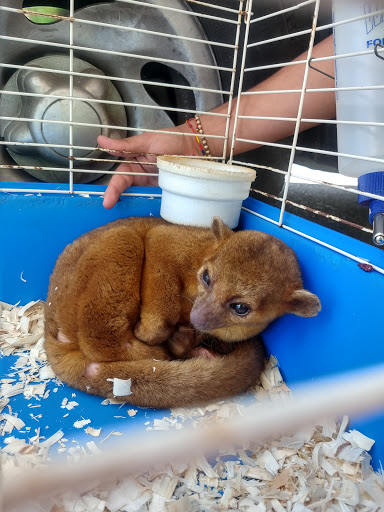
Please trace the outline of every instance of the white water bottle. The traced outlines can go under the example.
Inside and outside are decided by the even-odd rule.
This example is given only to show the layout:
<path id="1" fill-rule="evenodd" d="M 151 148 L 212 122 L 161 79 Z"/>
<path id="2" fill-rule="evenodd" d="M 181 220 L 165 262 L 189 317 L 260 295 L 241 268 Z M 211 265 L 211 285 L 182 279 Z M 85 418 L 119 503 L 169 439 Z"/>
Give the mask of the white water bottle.
<path id="1" fill-rule="evenodd" d="M 335 56 L 359 52 L 370 52 L 367 54 L 335 59 L 336 87 L 368 87 L 362 90 L 337 91 L 336 98 L 337 121 L 347 121 L 384 123 L 384 89 L 369 87 L 384 86 L 384 53 L 374 53 L 384 45 L 384 13 L 378 14 L 373 13 L 384 9 L 384 0 L 333 0 L 333 18 L 335 23 L 354 18 L 362 18 L 351 22 L 334 26 L 334 40 Z M 384 126 L 337 124 L 338 152 L 360 156 L 384 159 Z M 339 156 L 339 172 L 345 175 L 359 178 L 359 191 L 384 195 L 384 163 Z M 365 196 L 359 196 L 359 204 L 370 205 L 370 220 L 374 225 L 374 242 L 380 245 L 384 244 L 384 201 L 370 199 Z"/>

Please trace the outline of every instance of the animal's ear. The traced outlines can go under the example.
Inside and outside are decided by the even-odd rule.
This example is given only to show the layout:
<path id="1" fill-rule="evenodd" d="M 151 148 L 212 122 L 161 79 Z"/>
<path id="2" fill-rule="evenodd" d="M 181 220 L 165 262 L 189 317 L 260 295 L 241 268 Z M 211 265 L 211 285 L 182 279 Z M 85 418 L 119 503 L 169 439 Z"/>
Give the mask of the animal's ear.
<path id="1" fill-rule="evenodd" d="M 307 317 L 313 317 L 317 315 L 321 309 L 321 303 L 318 297 L 314 294 L 308 291 L 303 289 L 299 289 L 294 291 L 289 301 L 289 312 L 294 314 L 298 316 Z"/>
<path id="2" fill-rule="evenodd" d="M 211 228 L 214 235 L 218 241 L 223 240 L 234 234 L 233 233 L 232 230 L 226 226 L 223 222 L 220 217 L 214 217 L 212 221 Z"/>

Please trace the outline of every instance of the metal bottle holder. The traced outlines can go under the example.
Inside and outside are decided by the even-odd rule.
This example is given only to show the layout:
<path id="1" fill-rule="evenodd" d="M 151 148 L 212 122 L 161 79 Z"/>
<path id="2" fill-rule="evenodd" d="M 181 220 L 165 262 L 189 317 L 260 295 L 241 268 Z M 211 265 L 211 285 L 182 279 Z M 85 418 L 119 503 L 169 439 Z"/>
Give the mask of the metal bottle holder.
<path id="1" fill-rule="evenodd" d="M 376 246 L 384 246 L 384 201 L 381 199 L 372 199 L 362 194 L 359 197 L 359 205 L 370 206 L 369 220 L 373 227 L 373 241 Z M 359 180 L 359 185 L 361 192 L 368 192 L 372 194 L 384 196 L 384 172 L 373 172 L 375 173 L 365 174 Z M 374 53 L 379 59 L 384 60 L 384 57 L 378 52 L 378 48 L 384 48 L 382 44 L 377 43 L 374 47 Z"/>

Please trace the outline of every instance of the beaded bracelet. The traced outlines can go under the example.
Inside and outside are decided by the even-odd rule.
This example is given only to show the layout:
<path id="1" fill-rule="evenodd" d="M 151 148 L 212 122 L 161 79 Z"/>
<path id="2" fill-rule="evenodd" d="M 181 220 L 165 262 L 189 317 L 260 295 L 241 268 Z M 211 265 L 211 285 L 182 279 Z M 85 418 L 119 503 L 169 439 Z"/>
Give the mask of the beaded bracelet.
<path id="1" fill-rule="evenodd" d="M 196 141 L 199 147 L 199 152 L 200 150 L 203 154 L 204 152 L 204 150 L 202 146 L 198 137 L 196 135 L 193 140 L 192 156 L 195 156 L 195 151 Z M 192 127 L 191 121 L 194 121 L 194 118 L 191 119 L 186 121 L 186 122 L 191 129 L 195 134 L 196 130 L 193 126 Z"/>
<path id="2" fill-rule="evenodd" d="M 196 113 L 195 118 L 198 130 L 199 134 L 200 132 L 201 138 L 200 136 L 205 152 L 205 156 L 211 156 L 211 154 L 206 140 L 204 136 L 204 131 L 203 131 L 201 122 L 200 118 Z"/>
<path id="3" fill-rule="evenodd" d="M 200 117 L 196 114 L 195 116 L 187 121 L 187 123 L 193 131 L 200 134 L 200 138 L 196 135 L 196 140 L 198 144 L 203 155 L 203 156 L 207 157 L 211 156 L 211 154 L 206 140 L 204 136 L 204 131 L 203 131 L 201 122 Z M 191 125 L 192 120 L 196 122 L 196 128 L 193 128 L 192 123 Z"/>

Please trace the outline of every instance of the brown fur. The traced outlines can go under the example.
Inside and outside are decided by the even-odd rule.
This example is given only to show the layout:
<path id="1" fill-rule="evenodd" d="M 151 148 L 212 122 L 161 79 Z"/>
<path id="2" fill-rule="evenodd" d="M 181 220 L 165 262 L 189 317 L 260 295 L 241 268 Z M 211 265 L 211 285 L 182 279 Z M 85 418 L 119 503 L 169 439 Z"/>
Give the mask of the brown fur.
<path id="1" fill-rule="evenodd" d="M 316 296 L 302 289 L 300 272 L 294 252 L 275 237 L 255 231 L 231 232 L 219 219 L 215 219 L 210 229 L 171 225 L 160 219 L 150 218 L 131 218 L 117 221 L 87 233 L 68 246 L 59 258 L 51 277 L 46 309 L 45 344 L 48 358 L 56 374 L 66 383 L 89 393 L 113 397 L 111 378 L 132 379 L 132 394 L 126 397 L 127 401 L 138 406 L 163 407 L 185 406 L 220 399 L 243 392 L 254 384 L 263 367 L 263 344 L 257 335 L 274 319 L 288 312 L 304 316 L 315 316 L 320 309 L 320 302 Z M 193 356 L 195 348 L 205 339 L 212 339 L 214 351 L 224 355 L 208 359 Z M 238 316 L 231 306 L 234 302 L 244 304 L 251 308 L 247 315 Z M 202 280 L 205 271 L 209 272 L 209 285 Z M 88 369 L 97 367 L 93 373 Z"/>

